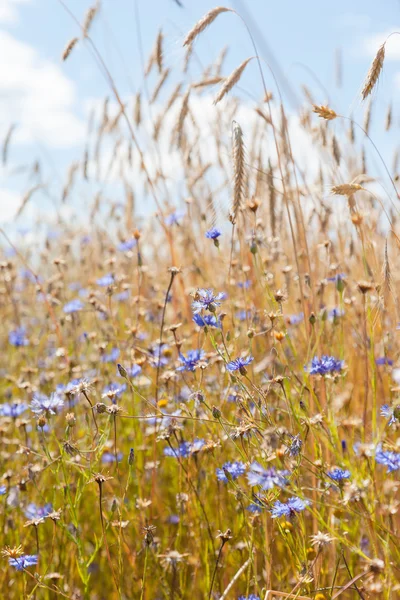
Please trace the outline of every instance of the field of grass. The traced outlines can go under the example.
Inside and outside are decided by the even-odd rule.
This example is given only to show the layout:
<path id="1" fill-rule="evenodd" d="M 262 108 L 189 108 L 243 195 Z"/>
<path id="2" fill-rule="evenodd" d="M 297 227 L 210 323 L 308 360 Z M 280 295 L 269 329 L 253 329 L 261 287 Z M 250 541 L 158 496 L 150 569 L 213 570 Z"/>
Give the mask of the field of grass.
<path id="1" fill-rule="evenodd" d="M 362 127 L 316 101 L 306 89 L 301 115 L 288 114 L 266 65 L 255 55 L 226 76 L 222 59 L 205 67 L 202 79 L 162 92 L 168 75 L 163 58 L 163 37 L 160 33 L 146 68 L 147 87 L 132 100 L 121 98 L 89 32 L 94 10 L 83 25 L 82 36 L 68 44 L 63 59 L 73 60 L 74 45 L 85 43 L 111 89 L 99 120 L 94 120 L 83 158 L 74 163 L 62 191 L 62 204 L 73 202 L 75 184 L 100 168 L 103 147 L 112 148 L 105 158 L 126 187 L 123 202 L 98 193 L 91 203 L 90 223 L 60 220 L 57 229 L 28 243 L 2 229 L 1 289 L 1 512 L 2 567 L 0 575 L 0 598 L 31 599 L 187 599 L 270 600 L 278 598 L 393 600 L 400 597 L 399 498 L 400 442 L 398 277 L 400 238 L 396 164 L 387 167 L 369 135 L 369 109 Z M 241 106 L 234 92 L 250 62 L 258 64 L 264 97 Z M 196 58 L 196 40 L 226 14 L 215 8 L 186 35 L 185 73 Z M 173 193 L 162 166 L 160 140 L 167 137 L 181 177 L 180 197 Z M 380 49 L 362 88 L 361 101 L 368 107 L 384 64 L 384 47 Z M 197 116 L 198 99 L 215 98 L 213 124 L 205 131 Z M 294 129 L 310 142 L 313 153 L 308 166 L 291 144 Z M 127 167 L 145 189 L 140 193 L 123 179 Z M 157 212 L 137 218 L 136 205 L 152 202 Z M 383 188 L 368 161 L 369 155 L 386 175 Z M 163 97 L 163 109 L 144 120 L 145 110 Z M 34 190 L 25 196 L 18 214 L 23 214 Z M 252 126 L 239 118 L 252 113 Z M 389 111 L 385 128 L 393 126 Z"/>

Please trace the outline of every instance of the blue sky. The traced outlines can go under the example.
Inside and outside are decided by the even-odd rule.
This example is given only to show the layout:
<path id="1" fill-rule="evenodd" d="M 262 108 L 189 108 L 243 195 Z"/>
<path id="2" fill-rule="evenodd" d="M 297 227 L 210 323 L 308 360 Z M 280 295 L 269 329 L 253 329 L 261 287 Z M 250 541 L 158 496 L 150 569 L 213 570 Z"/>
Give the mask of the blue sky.
<path id="1" fill-rule="evenodd" d="M 109 90 L 85 45 L 79 44 L 67 62 L 62 64 L 60 57 L 65 44 L 80 31 L 71 17 L 57 0 L 0 0 L 0 50 L 4 59 L 0 71 L 0 134 L 3 139 L 12 121 L 18 124 L 10 149 L 8 167 L 1 170 L 0 187 L 1 220 L 10 218 L 29 183 L 29 178 L 9 177 L 12 169 L 39 156 L 48 177 L 63 179 L 68 162 L 81 157 L 85 135 L 85 121 L 90 105 L 100 103 Z M 353 114 L 362 123 L 362 108 L 358 94 L 374 54 L 387 34 L 400 28 L 400 0 L 367 0 L 337 1 L 328 6 L 314 0 L 270 2 L 266 0 L 233 0 L 225 3 L 243 14 L 252 30 L 261 55 L 274 68 L 283 91 L 285 77 L 294 93 L 286 97 L 286 107 L 294 112 L 304 98 L 300 90 L 301 82 L 308 85 L 319 104 L 327 102 L 341 114 Z M 174 0 L 102 0 L 102 6 L 91 33 L 115 80 L 121 94 L 125 99 L 141 89 L 143 81 L 139 39 L 140 32 L 145 58 L 149 54 L 160 26 L 165 33 L 165 64 L 178 69 L 183 59 L 182 41 L 185 34 L 202 15 L 222 1 L 182 0 L 183 8 L 179 8 Z M 234 14 L 224 14 L 218 18 L 196 43 L 196 56 L 203 65 L 215 59 L 226 44 L 230 47 L 224 69 L 227 74 L 254 51 L 242 22 Z M 374 101 L 376 113 L 381 120 L 389 99 L 398 100 L 400 84 L 400 35 L 391 38 L 384 70 Z M 255 62 L 243 75 L 241 86 L 258 98 L 262 92 Z M 90 4 L 84 0 L 65 0 L 65 4 L 81 23 Z M 395 142 L 384 142 L 381 123 L 373 122 L 374 140 L 388 146 L 382 149 L 386 157 Z M 343 73 L 342 87 L 338 90 L 335 79 L 335 54 L 340 51 Z M 185 80 L 187 84 L 199 77 L 200 69 L 195 62 Z M 274 90 L 272 79 L 266 70 L 267 86 Z M 39 195 L 34 203 L 45 206 L 47 201 Z M 174 73 L 170 79 L 170 89 L 174 80 Z"/>

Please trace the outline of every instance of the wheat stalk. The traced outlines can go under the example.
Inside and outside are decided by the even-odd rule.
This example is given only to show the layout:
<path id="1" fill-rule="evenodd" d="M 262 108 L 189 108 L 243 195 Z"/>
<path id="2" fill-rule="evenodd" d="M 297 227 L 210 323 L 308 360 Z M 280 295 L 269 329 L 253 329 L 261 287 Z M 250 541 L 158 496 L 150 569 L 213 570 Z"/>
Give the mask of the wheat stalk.
<path id="1" fill-rule="evenodd" d="M 350 196 L 355 193 L 355 192 L 363 189 L 361 185 L 355 183 L 352 183 L 348 184 L 341 184 L 334 186 L 331 188 L 331 192 L 335 195 Z"/>
<path id="2" fill-rule="evenodd" d="M 158 69 L 160 74 L 162 73 L 163 69 L 163 34 L 161 28 L 157 36 L 155 52 L 155 57 Z"/>
<path id="3" fill-rule="evenodd" d="M 361 94 L 363 101 L 370 95 L 378 80 L 383 67 L 384 60 L 385 56 L 385 43 L 379 49 L 373 61 L 365 81 Z"/>
<path id="4" fill-rule="evenodd" d="M 315 113 L 322 118 L 326 120 L 331 120 L 335 119 L 338 116 L 336 112 L 328 107 L 324 105 L 315 105 L 314 103 L 313 108 L 313 112 Z"/>
<path id="5" fill-rule="evenodd" d="M 210 10 L 205 16 L 201 18 L 189 32 L 186 36 L 183 43 L 184 46 L 190 46 L 200 33 L 204 31 L 216 18 L 220 14 L 224 12 L 231 12 L 231 9 L 223 7 L 217 7 Z"/>
<path id="6" fill-rule="evenodd" d="M 67 59 L 78 41 L 78 39 L 79 38 L 75 37 L 71 39 L 66 46 L 62 54 L 62 59 L 63 61 L 67 60 Z"/>
<path id="7" fill-rule="evenodd" d="M 224 96 L 228 93 L 239 80 L 245 68 L 252 58 L 251 56 L 241 63 L 231 74 L 225 81 L 217 95 L 214 101 L 215 105 L 222 100 Z"/>
<path id="8" fill-rule="evenodd" d="M 17 125 L 13 124 L 9 127 L 9 128 L 6 135 L 4 139 L 2 153 L 2 164 L 5 166 L 7 162 L 8 155 L 8 151 L 12 135 Z"/>
<path id="9" fill-rule="evenodd" d="M 223 78 L 219 76 L 214 76 L 192 84 L 193 89 L 197 89 L 209 86 L 214 85 L 221 82 Z"/>
<path id="10" fill-rule="evenodd" d="M 190 87 L 185 94 L 183 98 L 181 107 L 180 112 L 178 117 L 177 130 L 177 144 L 180 148 L 182 143 L 182 138 L 183 128 L 184 122 L 189 110 L 189 105 Z"/>
<path id="11" fill-rule="evenodd" d="M 333 135 L 332 140 L 332 152 L 334 157 L 338 167 L 339 165 L 340 167 L 341 156 L 340 149 L 335 135 Z"/>
<path id="12" fill-rule="evenodd" d="M 91 26 L 95 17 L 97 14 L 99 10 L 100 6 L 100 2 L 97 2 L 95 5 L 89 8 L 86 14 L 84 22 L 82 27 L 83 37 L 87 37 Z"/>
<path id="13" fill-rule="evenodd" d="M 170 73 L 170 69 L 166 69 L 161 76 L 153 92 L 152 96 L 150 100 L 150 104 L 154 103 L 156 100 L 158 96 L 161 89 Z"/>
<path id="14" fill-rule="evenodd" d="M 234 175 L 234 185 L 232 206 L 231 215 L 231 219 L 232 225 L 236 223 L 238 213 L 242 205 L 245 181 L 245 155 L 242 129 L 238 123 L 234 121 L 233 124 L 233 136 L 232 151 Z"/>

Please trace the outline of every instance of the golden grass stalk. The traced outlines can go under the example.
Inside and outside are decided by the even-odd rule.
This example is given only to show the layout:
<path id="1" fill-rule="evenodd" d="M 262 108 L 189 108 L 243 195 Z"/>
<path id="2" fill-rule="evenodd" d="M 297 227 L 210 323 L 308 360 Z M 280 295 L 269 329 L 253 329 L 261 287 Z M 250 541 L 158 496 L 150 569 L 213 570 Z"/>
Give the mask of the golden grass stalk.
<path id="1" fill-rule="evenodd" d="M 262 119 L 266 121 L 267 124 L 272 125 L 272 122 L 269 116 L 264 113 L 258 106 L 257 108 L 256 106 L 255 111 Z"/>
<path id="2" fill-rule="evenodd" d="M 371 113 L 372 103 L 372 99 L 371 99 L 368 104 L 365 111 L 363 127 L 367 135 L 369 134 L 369 130 L 371 121 Z"/>
<path id="3" fill-rule="evenodd" d="M 244 189 L 245 183 L 245 155 L 242 129 L 238 123 L 234 121 L 233 128 L 233 135 L 232 152 L 234 175 L 234 185 L 232 206 L 231 215 L 231 219 L 232 225 L 236 223 L 237 216 L 243 202 Z"/>
<path id="4" fill-rule="evenodd" d="M 44 184 L 36 184 L 27 191 L 22 199 L 21 203 L 15 215 L 15 220 L 20 216 L 28 203 L 36 191 L 45 187 Z"/>
<path id="5" fill-rule="evenodd" d="M 78 42 L 78 38 L 76 36 L 69 41 L 64 50 L 62 55 L 62 59 L 63 61 L 67 60 L 73 49 L 77 43 Z"/>
<path id="6" fill-rule="evenodd" d="M 137 127 L 138 126 L 139 126 L 141 122 L 141 95 L 139 91 L 136 95 L 135 99 L 134 112 L 134 121 Z"/>
<path id="7" fill-rule="evenodd" d="M 159 94 L 161 89 L 170 73 L 170 69 L 166 69 L 161 76 L 153 92 L 152 96 L 150 100 L 150 104 L 154 103 L 156 100 Z"/>
<path id="8" fill-rule="evenodd" d="M 389 104 L 386 116 L 385 126 L 385 130 L 387 131 L 390 130 L 392 123 L 392 106 L 393 105 Z"/>
<path id="9" fill-rule="evenodd" d="M 349 184 L 340 184 L 332 187 L 331 190 L 332 194 L 336 195 L 340 195 L 349 197 L 350 196 L 356 192 L 363 189 L 361 185 L 355 183 L 351 183 Z"/>
<path id="10" fill-rule="evenodd" d="M 85 18 L 82 29 L 83 29 L 83 37 L 87 37 L 90 29 L 92 25 L 93 21 L 97 14 L 99 10 L 100 6 L 100 2 L 96 2 L 96 4 L 88 9 Z"/>
<path id="11" fill-rule="evenodd" d="M 221 87 L 214 101 L 215 105 L 222 100 L 225 95 L 232 89 L 235 84 L 239 81 L 244 70 L 252 58 L 251 56 L 244 61 L 233 71 L 229 77 L 225 79 L 225 81 Z"/>
<path id="12" fill-rule="evenodd" d="M 195 89 L 197 89 L 210 86 L 219 83 L 223 80 L 223 77 L 217 76 L 206 79 L 204 79 L 191 85 Z"/>
<path id="13" fill-rule="evenodd" d="M 384 60 L 385 56 L 385 43 L 379 49 L 373 61 L 365 81 L 361 94 L 363 101 L 370 95 L 376 84 L 378 80 L 383 67 Z"/>
<path id="14" fill-rule="evenodd" d="M 335 135 L 333 135 L 332 140 L 332 152 L 336 162 L 338 166 L 340 166 L 341 156 L 340 149 Z"/>
<path id="15" fill-rule="evenodd" d="M 160 74 L 162 73 L 163 69 L 163 34 L 161 28 L 158 34 L 156 40 L 155 57 L 156 63 Z"/>
<path id="16" fill-rule="evenodd" d="M 7 162 L 8 154 L 9 147 L 12 135 L 17 125 L 13 124 L 9 127 L 9 128 L 6 135 L 4 139 L 2 153 L 2 162 L 3 166 L 5 166 Z"/>
<path id="17" fill-rule="evenodd" d="M 183 98 L 181 107 L 178 119 L 177 128 L 177 141 L 178 147 L 181 147 L 182 141 L 182 137 L 184 122 L 188 113 L 189 109 L 189 105 L 190 87 L 185 94 Z"/>
<path id="18" fill-rule="evenodd" d="M 198 36 L 202 32 L 215 20 L 218 15 L 224 12 L 231 12 L 231 9 L 220 6 L 210 10 L 205 16 L 201 18 L 189 32 L 186 36 L 183 43 L 184 46 L 190 46 Z"/>
<path id="19" fill-rule="evenodd" d="M 313 112 L 315 113 L 322 118 L 326 120 L 332 120 L 336 118 L 338 116 L 336 112 L 332 109 L 324 105 L 315 105 L 314 103 L 313 108 Z"/>

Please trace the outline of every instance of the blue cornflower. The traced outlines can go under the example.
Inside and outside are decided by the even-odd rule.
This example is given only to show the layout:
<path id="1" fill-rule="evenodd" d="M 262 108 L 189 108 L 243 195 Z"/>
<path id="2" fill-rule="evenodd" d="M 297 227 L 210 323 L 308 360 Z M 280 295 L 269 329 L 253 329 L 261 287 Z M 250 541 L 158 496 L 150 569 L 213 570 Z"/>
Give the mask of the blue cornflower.
<path id="1" fill-rule="evenodd" d="M 308 370 L 311 376 L 317 374 L 324 375 L 334 372 L 339 372 L 343 369 L 344 365 L 344 361 L 337 359 L 332 356 L 323 355 L 321 358 L 317 357 L 317 356 L 312 359 L 311 364 L 306 370 Z"/>
<path id="2" fill-rule="evenodd" d="M 326 278 L 328 282 L 333 282 L 337 284 L 339 282 L 346 278 L 346 274 L 344 273 L 339 273 L 334 276 Z"/>
<path id="3" fill-rule="evenodd" d="M 128 290 L 123 290 L 122 292 L 115 294 L 114 299 L 119 302 L 123 302 L 128 300 L 130 295 L 130 291 Z"/>
<path id="4" fill-rule="evenodd" d="M 185 213 L 180 211 L 177 211 L 173 212 L 165 218 L 165 221 L 164 221 L 167 226 L 171 226 L 175 224 L 179 225 L 185 214 Z"/>
<path id="5" fill-rule="evenodd" d="M 218 239 L 217 238 L 221 236 L 221 232 L 216 228 L 214 227 L 210 229 L 205 233 L 206 238 L 214 240 L 214 241 Z"/>
<path id="6" fill-rule="evenodd" d="M 38 555 L 23 555 L 16 558 L 9 558 L 9 565 L 13 567 L 18 571 L 21 571 L 29 567 L 37 564 L 38 560 Z"/>
<path id="7" fill-rule="evenodd" d="M 168 357 L 165 356 L 164 353 L 168 348 L 168 344 L 158 344 L 153 344 L 153 346 L 149 349 L 150 355 L 148 359 L 149 364 L 154 367 L 158 367 L 158 365 L 163 366 L 167 365 L 169 361 Z"/>
<path id="8" fill-rule="evenodd" d="M 116 347 L 111 349 L 110 353 L 102 355 L 101 358 L 101 362 L 105 363 L 110 362 L 114 362 L 118 359 L 120 354 L 120 350 Z"/>
<path id="9" fill-rule="evenodd" d="M 304 314 L 302 311 L 301 313 L 288 316 L 287 321 L 289 325 L 297 325 L 301 323 L 304 319 Z"/>
<path id="10" fill-rule="evenodd" d="M 204 440 L 200 439 L 197 439 L 192 442 L 183 442 L 179 444 L 178 448 L 174 448 L 168 447 L 164 449 L 164 455 L 171 457 L 179 457 L 186 458 L 192 454 L 198 452 L 205 444 Z"/>
<path id="11" fill-rule="evenodd" d="M 250 310 L 247 311 L 243 309 L 244 310 L 237 311 L 235 314 L 235 318 L 239 320 L 240 321 L 244 321 L 247 319 L 251 320 L 252 318 L 252 314 Z"/>
<path id="12" fill-rule="evenodd" d="M 255 358 L 250 355 L 246 357 L 243 357 L 245 358 L 240 357 L 227 363 L 226 367 L 229 372 L 233 372 L 237 370 L 243 375 L 245 375 L 247 371 L 246 370 L 246 365 L 250 364 L 254 359 Z"/>
<path id="13" fill-rule="evenodd" d="M 200 327 L 206 327 L 221 328 L 222 326 L 221 322 L 212 314 L 208 315 L 201 316 L 200 314 L 195 314 L 193 317 L 193 321 Z"/>
<path id="14" fill-rule="evenodd" d="M 5 495 L 7 491 L 7 487 L 4 485 L 0 485 L 0 495 Z"/>
<path id="15" fill-rule="evenodd" d="M 74 313 L 79 311 L 83 309 L 84 305 L 81 300 L 77 299 L 74 299 L 64 305 L 63 310 L 66 314 Z"/>
<path id="16" fill-rule="evenodd" d="M 253 502 L 245 508 L 249 511 L 253 513 L 260 514 L 265 507 L 265 505 L 259 497 L 255 494 L 253 494 Z"/>
<path id="17" fill-rule="evenodd" d="M 131 366 L 133 367 L 129 367 L 127 370 L 128 375 L 133 378 L 140 374 L 142 370 L 141 366 L 135 364 Z"/>
<path id="18" fill-rule="evenodd" d="M 103 464 L 110 464 L 115 462 L 116 460 L 115 454 L 110 452 L 106 452 L 102 455 L 102 459 L 101 459 Z M 117 462 L 121 462 L 123 455 L 120 451 L 117 454 Z"/>
<path id="19" fill-rule="evenodd" d="M 328 313 L 328 320 L 332 321 L 336 321 L 339 318 L 344 316 L 345 315 L 345 311 L 343 309 L 337 308 L 336 307 L 334 308 L 329 310 Z"/>
<path id="20" fill-rule="evenodd" d="M 279 500 L 275 502 L 271 511 L 271 518 L 277 518 L 282 516 L 289 517 L 294 517 L 298 513 L 302 511 L 306 508 L 309 503 L 309 501 L 304 500 L 304 501 L 297 497 L 292 497 L 285 503 L 280 502 Z"/>
<path id="21" fill-rule="evenodd" d="M 137 243 L 135 239 L 130 239 L 120 243 L 119 244 L 117 248 L 118 248 L 118 250 L 123 252 L 128 251 L 135 247 L 136 243 Z"/>
<path id="22" fill-rule="evenodd" d="M 228 480 L 226 473 L 227 472 L 232 479 L 235 480 L 240 476 L 244 474 L 246 467 L 241 461 L 236 461 L 232 462 L 227 462 L 223 464 L 222 468 L 216 468 L 217 479 L 227 484 Z"/>
<path id="23" fill-rule="evenodd" d="M 328 472 L 327 473 L 328 477 L 329 477 L 336 482 L 340 484 L 341 483 L 345 480 L 350 478 L 351 474 L 349 470 L 344 470 L 340 468 L 335 468 Z"/>
<path id="24" fill-rule="evenodd" d="M 58 409 L 62 408 L 64 404 L 64 400 L 56 393 L 52 393 L 49 397 L 41 393 L 35 393 L 31 402 L 30 405 L 32 412 L 38 415 L 43 413 L 50 414 L 56 414 Z"/>
<path id="25" fill-rule="evenodd" d="M 24 327 L 19 327 L 14 330 L 10 331 L 9 334 L 8 339 L 10 344 L 16 347 L 19 347 L 26 346 L 30 343 L 26 336 L 26 331 Z"/>
<path id="26" fill-rule="evenodd" d="M 392 366 L 393 364 L 393 360 L 386 357 L 379 357 L 375 359 L 375 362 L 377 366 L 387 365 Z"/>
<path id="27" fill-rule="evenodd" d="M 252 283 L 252 281 L 250 280 L 245 280 L 247 281 L 237 283 L 237 287 L 241 289 L 248 289 L 251 287 Z"/>
<path id="28" fill-rule="evenodd" d="M 110 273 L 109 273 L 98 279 L 96 281 L 97 284 L 103 287 L 107 287 L 112 285 L 114 282 L 114 275 Z"/>
<path id="29" fill-rule="evenodd" d="M 0 416 L 11 417 L 15 418 L 19 416 L 29 408 L 27 404 L 23 402 L 14 402 L 10 403 L 4 403 L 0 405 Z"/>
<path id="30" fill-rule="evenodd" d="M 303 443 L 299 435 L 295 435 L 297 436 L 292 436 L 292 439 L 286 451 L 291 457 L 295 457 L 299 455 L 300 454 Z"/>
<path id="31" fill-rule="evenodd" d="M 26 508 L 24 512 L 26 517 L 30 520 L 34 520 L 43 519 L 47 517 L 53 510 L 52 503 L 47 503 L 42 507 L 38 506 L 34 503 L 30 503 Z"/>
<path id="32" fill-rule="evenodd" d="M 390 426 L 394 424 L 400 420 L 400 405 L 397 405 L 393 407 L 390 407 L 390 406 L 386 404 L 381 407 L 381 416 L 383 416 L 387 418 L 389 418 L 388 425 Z"/>
<path id="33" fill-rule="evenodd" d="M 194 371 L 199 361 L 203 360 L 205 356 L 205 352 L 202 350 L 197 349 L 191 350 L 187 353 L 187 358 L 181 352 L 179 355 L 179 359 L 182 365 L 177 368 L 177 371 Z"/>
<path id="34" fill-rule="evenodd" d="M 392 451 L 383 451 L 379 445 L 375 455 L 375 459 L 377 463 L 387 466 L 388 472 L 392 472 L 400 469 L 400 453 Z"/>
<path id="35" fill-rule="evenodd" d="M 274 466 L 265 470 L 258 462 L 254 461 L 250 466 L 247 475 L 248 482 L 252 487 L 259 486 L 264 490 L 273 489 L 275 486 L 280 487 L 284 487 L 287 483 L 287 475 L 289 475 L 289 471 L 277 471 Z"/>
<path id="36" fill-rule="evenodd" d="M 203 289 L 201 288 L 197 290 L 195 297 L 195 301 L 192 303 L 192 307 L 194 314 L 200 313 L 203 309 L 211 312 L 215 312 L 216 308 L 221 305 L 221 300 L 225 299 L 226 295 L 225 293 L 221 292 L 215 295 L 213 289 Z"/>
<path id="37" fill-rule="evenodd" d="M 172 524 L 178 524 L 180 521 L 180 517 L 177 515 L 173 514 L 168 517 L 167 521 Z"/>
<path id="38" fill-rule="evenodd" d="M 242 595 L 238 597 L 238 600 L 260 600 L 259 596 L 255 594 L 249 594 L 251 595 L 247 596 Z"/>

